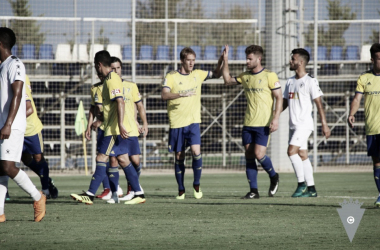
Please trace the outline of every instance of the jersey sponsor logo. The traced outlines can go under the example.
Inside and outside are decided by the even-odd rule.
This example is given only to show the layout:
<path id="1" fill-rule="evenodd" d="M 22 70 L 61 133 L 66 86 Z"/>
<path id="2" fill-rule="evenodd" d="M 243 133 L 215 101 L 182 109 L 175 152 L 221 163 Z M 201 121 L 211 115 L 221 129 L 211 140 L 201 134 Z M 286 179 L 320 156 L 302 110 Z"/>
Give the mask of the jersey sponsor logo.
<path id="1" fill-rule="evenodd" d="M 366 95 L 380 95 L 380 91 L 368 91 L 370 92 L 365 92 Z"/>
<path id="2" fill-rule="evenodd" d="M 263 88 L 244 88 L 244 89 L 246 92 L 259 93 L 263 92 Z"/>
<path id="3" fill-rule="evenodd" d="M 120 89 L 115 89 L 111 91 L 112 96 L 113 95 L 116 95 L 121 93 Z"/>
<path id="4" fill-rule="evenodd" d="M 288 99 L 299 99 L 299 93 L 297 92 L 289 92 L 289 96 Z"/>
<path id="5" fill-rule="evenodd" d="M 181 90 L 177 93 L 183 94 L 184 93 L 192 92 L 196 92 L 196 91 L 198 87 L 196 87 L 189 89 L 185 90 Z"/>
<path id="6" fill-rule="evenodd" d="M 281 87 L 281 85 L 279 81 L 278 81 L 274 83 L 274 86 L 277 87 Z"/>

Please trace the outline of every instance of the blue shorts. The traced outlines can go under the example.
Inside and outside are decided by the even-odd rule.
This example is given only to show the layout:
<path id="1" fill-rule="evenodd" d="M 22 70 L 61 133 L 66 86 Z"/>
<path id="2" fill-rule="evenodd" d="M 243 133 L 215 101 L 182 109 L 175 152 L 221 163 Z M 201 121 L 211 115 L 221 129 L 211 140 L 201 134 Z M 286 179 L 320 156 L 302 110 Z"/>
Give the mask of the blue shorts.
<path id="1" fill-rule="evenodd" d="M 270 132 L 269 127 L 254 127 L 244 126 L 242 132 L 242 137 L 243 145 L 252 144 L 252 143 L 260 145 L 267 147 L 269 143 L 270 139 Z"/>
<path id="2" fill-rule="evenodd" d="M 380 157 L 380 134 L 375 134 L 377 135 L 368 135 L 366 136 L 367 142 L 367 155 L 369 156 Z"/>
<path id="3" fill-rule="evenodd" d="M 170 129 L 169 134 L 169 138 L 168 151 L 171 152 L 180 152 L 185 150 L 187 146 L 196 145 L 200 145 L 201 143 L 200 130 L 200 124 L 198 123 L 193 123 L 186 127 Z"/>
<path id="4" fill-rule="evenodd" d="M 97 138 L 97 150 L 99 153 L 100 149 L 100 146 L 102 141 L 104 137 L 104 131 L 102 129 L 98 128 L 97 131 L 98 131 Z"/>
<path id="5" fill-rule="evenodd" d="M 24 141 L 22 154 L 23 153 L 27 153 L 32 155 L 39 154 L 43 153 L 43 138 L 41 132 L 38 133 L 32 136 L 24 137 Z"/>
<path id="6" fill-rule="evenodd" d="M 138 139 L 137 137 L 130 137 L 126 139 L 123 139 L 120 135 L 110 136 L 103 137 L 100 144 L 99 145 L 99 151 L 97 152 L 110 156 L 117 156 L 127 154 L 132 155 L 136 155 L 140 154 L 140 150 L 139 146 Z"/>

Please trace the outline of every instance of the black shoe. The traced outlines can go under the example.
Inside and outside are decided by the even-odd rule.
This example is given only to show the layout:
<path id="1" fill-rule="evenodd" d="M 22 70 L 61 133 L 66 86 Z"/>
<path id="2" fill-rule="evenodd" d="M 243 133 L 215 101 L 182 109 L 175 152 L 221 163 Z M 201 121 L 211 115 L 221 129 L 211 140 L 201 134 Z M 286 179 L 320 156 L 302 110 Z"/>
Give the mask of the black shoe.
<path id="1" fill-rule="evenodd" d="M 50 177 L 49 179 L 49 189 L 50 195 L 52 199 L 56 199 L 58 196 L 58 190 L 54 184 L 53 180 Z"/>
<path id="2" fill-rule="evenodd" d="M 249 192 L 244 196 L 243 195 L 242 199 L 259 199 L 259 194 L 257 193 Z"/>
<path id="3" fill-rule="evenodd" d="M 278 189 L 279 183 L 279 176 L 277 172 L 276 175 L 270 178 L 270 187 L 268 192 L 268 196 L 271 197 L 273 197 L 276 193 Z"/>

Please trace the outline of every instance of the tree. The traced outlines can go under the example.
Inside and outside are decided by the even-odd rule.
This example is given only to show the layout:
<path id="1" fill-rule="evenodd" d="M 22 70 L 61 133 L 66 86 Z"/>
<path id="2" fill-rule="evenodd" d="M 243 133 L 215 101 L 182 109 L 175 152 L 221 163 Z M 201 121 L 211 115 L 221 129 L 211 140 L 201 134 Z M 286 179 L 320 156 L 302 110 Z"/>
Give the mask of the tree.
<path id="1" fill-rule="evenodd" d="M 45 39 L 45 34 L 40 31 L 41 25 L 36 22 L 38 21 L 32 20 L 12 20 L 10 23 L 10 28 L 15 32 L 17 40 L 18 47 L 19 51 L 24 44 L 34 44 L 36 48 L 36 52 L 38 52 L 40 45 L 44 43 Z M 25 17 L 30 17 L 33 15 L 31 11 L 27 0 L 18 0 L 14 1 L 8 0 L 11 5 L 13 12 L 14 16 Z"/>
<path id="2" fill-rule="evenodd" d="M 345 46 L 345 39 L 343 35 L 350 25 L 349 23 L 338 24 L 330 23 L 327 29 L 323 26 L 318 28 L 318 43 L 321 44 L 329 49 L 333 46 Z M 351 12 L 351 7 L 347 5 L 342 6 L 340 0 L 327 0 L 328 3 L 327 8 L 328 12 L 329 20 L 352 20 L 356 19 L 356 13 Z M 312 47 L 314 44 L 314 24 L 309 24 L 308 31 L 305 35 L 306 46 Z"/>
<path id="3" fill-rule="evenodd" d="M 366 42 L 370 44 L 376 43 L 380 43 L 380 31 L 378 30 L 372 30 L 372 35 L 369 37 L 369 41 Z M 378 14 L 380 15 L 380 10 L 378 10 Z"/>

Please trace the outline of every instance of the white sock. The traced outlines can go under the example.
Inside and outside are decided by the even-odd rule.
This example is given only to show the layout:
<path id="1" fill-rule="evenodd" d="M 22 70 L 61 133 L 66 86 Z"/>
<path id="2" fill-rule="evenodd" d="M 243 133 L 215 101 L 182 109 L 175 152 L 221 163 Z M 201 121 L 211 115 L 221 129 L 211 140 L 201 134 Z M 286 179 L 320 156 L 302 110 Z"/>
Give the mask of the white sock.
<path id="1" fill-rule="evenodd" d="M 305 182 L 304 168 L 303 165 L 302 160 L 298 154 L 293 154 L 295 155 L 289 156 L 289 157 L 291 161 L 298 181 L 298 183 L 303 182 Z"/>
<path id="2" fill-rule="evenodd" d="M 85 193 L 91 196 L 94 196 L 94 194 L 88 191 Z"/>
<path id="3" fill-rule="evenodd" d="M 7 190 L 8 182 L 8 176 L 0 176 L 0 215 L 4 214 L 4 207 L 6 194 Z"/>
<path id="4" fill-rule="evenodd" d="M 312 165 L 308 157 L 304 162 L 303 160 L 303 165 L 305 180 L 307 182 L 307 186 L 314 186 L 313 170 Z"/>
<path id="5" fill-rule="evenodd" d="M 37 189 L 30 179 L 24 171 L 20 169 L 19 172 L 13 180 L 15 181 L 17 185 L 32 197 L 34 201 L 37 201 L 41 199 L 41 194 Z"/>

